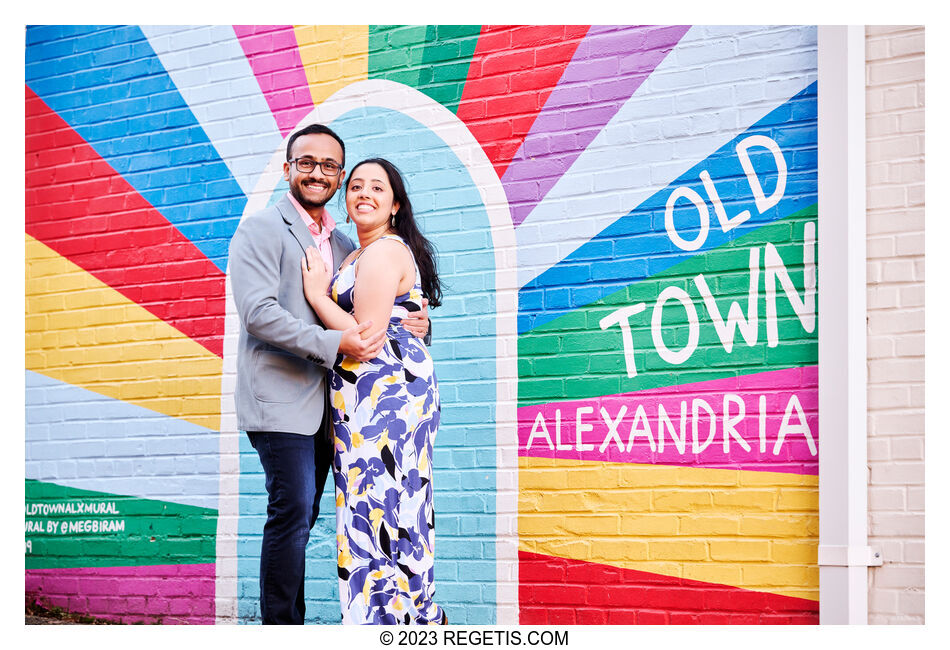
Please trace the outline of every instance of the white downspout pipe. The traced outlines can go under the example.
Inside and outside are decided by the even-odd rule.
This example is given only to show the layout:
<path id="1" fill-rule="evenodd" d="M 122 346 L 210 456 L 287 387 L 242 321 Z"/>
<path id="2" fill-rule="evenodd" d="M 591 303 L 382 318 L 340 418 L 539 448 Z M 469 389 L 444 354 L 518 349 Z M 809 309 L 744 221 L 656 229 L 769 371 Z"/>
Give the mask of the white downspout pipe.
<path id="1" fill-rule="evenodd" d="M 818 26 L 818 175 L 819 465 L 819 536 L 820 624 L 866 624 L 868 608 L 868 566 L 881 564 L 880 553 L 867 546 L 867 360 L 866 279 L 865 33 L 864 26 Z"/>

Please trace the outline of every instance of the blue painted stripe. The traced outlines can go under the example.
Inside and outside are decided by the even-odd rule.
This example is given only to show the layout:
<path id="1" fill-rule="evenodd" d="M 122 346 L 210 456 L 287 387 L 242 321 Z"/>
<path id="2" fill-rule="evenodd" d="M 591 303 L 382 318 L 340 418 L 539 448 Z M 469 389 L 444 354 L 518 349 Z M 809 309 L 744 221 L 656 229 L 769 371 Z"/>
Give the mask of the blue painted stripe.
<path id="1" fill-rule="evenodd" d="M 817 28 L 813 26 L 703 26 L 695 25 L 651 74 L 517 228 L 519 287 L 528 283 L 651 196 L 817 79 Z"/>
<path id="2" fill-rule="evenodd" d="M 227 25 L 208 26 L 141 26 L 149 42 L 220 155 L 246 194 L 252 192 L 261 173 L 266 167 L 275 150 L 281 148 L 283 138 L 268 104 L 232 27 Z"/>
<path id="3" fill-rule="evenodd" d="M 769 113 L 742 134 L 724 145 L 629 213 L 611 224 L 586 243 L 523 287 L 519 293 L 519 333 L 527 332 L 568 312 L 600 299 L 623 287 L 645 279 L 693 256 L 702 254 L 762 226 L 801 210 L 817 201 L 817 82 L 812 84 Z M 786 161 L 788 174 L 784 195 L 777 205 L 760 214 L 756 208 L 751 190 L 736 153 L 736 145 L 750 135 L 766 135 L 777 143 Z M 665 205 L 672 192 L 678 187 L 690 187 L 706 201 L 710 216 L 709 231 L 703 245 L 695 251 L 686 252 L 673 245 L 665 228 Z M 748 210 L 751 218 L 728 232 L 722 232 L 700 175 L 703 170 L 708 172 L 729 216 Z M 697 209 L 681 198 L 673 214 L 676 228 L 684 240 L 695 240 L 699 222 Z M 765 195 L 770 195 L 776 184 L 775 166 L 770 153 L 760 148 L 750 149 L 752 164 L 759 173 Z"/>
<path id="4" fill-rule="evenodd" d="M 438 600 L 460 624 L 491 624 L 495 622 L 495 489 L 499 481 L 496 460 L 497 337 L 494 254 L 491 247 L 491 224 L 480 192 L 464 164 L 438 134 L 408 116 L 388 109 L 371 106 L 348 111 L 329 124 L 346 142 L 348 159 L 356 161 L 372 156 L 383 156 L 402 170 L 421 229 L 437 248 L 439 273 L 447 288 L 442 306 L 432 310 L 434 338 L 430 351 L 434 361 L 442 404 L 442 419 L 435 441 L 432 463 L 437 532 L 435 570 Z M 256 454 L 242 435 L 240 443 L 240 493 L 238 531 L 239 616 L 253 616 L 256 611 L 261 528 L 265 519 L 266 499 L 262 469 Z M 334 492 L 330 479 L 322 497 L 321 512 L 307 549 L 308 598 L 306 603 L 307 623 L 338 623 L 340 612 L 336 598 L 335 535 L 333 530 Z M 340 204 L 335 198 L 329 205 L 341 231 L 356 240 L 354 227 L 338 216 Z M 279 182 L 273 196 L 286 194 L 286 182 Z M 470 590 L 470 584 L 481 585 L 482 592 Z"/>
<path id="5" fill-rule="evenodd" d="M 221 158 L 141 30 L 134 26 L 96 27 L 36 26 L 27 28 L 26 80 L 29 87 L 82 137 L 149 202 L 222 270 L 226 269 L 228 243 L 238 223 L 246 201 L 245 194 Z"/>
<path id="6" fill-rule="evenodd" d="M 26 370 L 26 409 L 25 477 L 80 489 L 152 499 L 217 510 L 219 485 L 219 437 L 217 433 L 191 423 L 117 400 Z"/>

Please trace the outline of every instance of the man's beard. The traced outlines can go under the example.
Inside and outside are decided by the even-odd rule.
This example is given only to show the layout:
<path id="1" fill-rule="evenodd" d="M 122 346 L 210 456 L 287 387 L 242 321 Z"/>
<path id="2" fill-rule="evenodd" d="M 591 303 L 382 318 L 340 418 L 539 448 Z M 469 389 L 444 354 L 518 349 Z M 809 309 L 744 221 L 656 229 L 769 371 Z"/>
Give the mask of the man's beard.
<path id="1" fill-rule="evenodd" d="M 306 198 L 300 188 L 300 186 L 295 184 L 290 187 L 290 191 L 292 195 L 303 208 L 323 208 L 335 194 L 335 192 L 330 192 L 325 200 L 321 201 L 316 201 Z M 328 183 L 326 186 L 329 192 L 331 187 Z M 318 183 L 311 183 L 314 184 L 321 185 Z"/>

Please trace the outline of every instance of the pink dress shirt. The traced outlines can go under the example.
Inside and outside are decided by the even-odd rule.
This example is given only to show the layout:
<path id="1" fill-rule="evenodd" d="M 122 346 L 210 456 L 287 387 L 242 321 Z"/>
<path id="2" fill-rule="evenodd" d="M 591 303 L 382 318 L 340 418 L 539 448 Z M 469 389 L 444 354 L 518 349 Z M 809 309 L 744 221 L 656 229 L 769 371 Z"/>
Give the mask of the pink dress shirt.
<path id="1" fill-rule="evenodd" d="M 298 212 L 311 233 L 316 247 L 320 253 L 323 260 L 328 276 L 332 277 L 335 270 L 334 268 L 332 250 L 330 244 L 330 235 L 332 231 L 337 225 L 327 210 L 323 210 L 322 228 L 318 228 L 317 224 L 309 214 L 289 192 L 287 197 Z"/>

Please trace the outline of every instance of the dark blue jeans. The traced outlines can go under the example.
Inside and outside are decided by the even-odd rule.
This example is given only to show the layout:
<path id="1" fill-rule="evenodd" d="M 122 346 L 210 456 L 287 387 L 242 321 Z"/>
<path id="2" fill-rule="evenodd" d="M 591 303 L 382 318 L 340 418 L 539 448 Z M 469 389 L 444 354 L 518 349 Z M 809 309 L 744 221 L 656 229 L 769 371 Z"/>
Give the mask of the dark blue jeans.
<path id="1" fill-rule="evenodd" d="M 250 442 L 257 452 L 265 473 L 265 485 L 268 496 L 267 518 L 263 531 L 260 570 L 260 604 L 263 624 L 303 624 L 305 611 L 304 597 L 305 553 L 311 529 L 319 514 L 319 501 L 332 459 L 332 446 L 321 432 L 311 436 L 288 433 L 264 432 L 247 432 Z"/>

